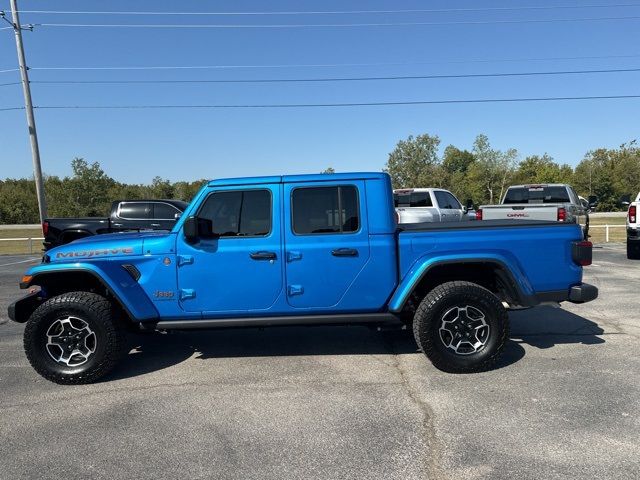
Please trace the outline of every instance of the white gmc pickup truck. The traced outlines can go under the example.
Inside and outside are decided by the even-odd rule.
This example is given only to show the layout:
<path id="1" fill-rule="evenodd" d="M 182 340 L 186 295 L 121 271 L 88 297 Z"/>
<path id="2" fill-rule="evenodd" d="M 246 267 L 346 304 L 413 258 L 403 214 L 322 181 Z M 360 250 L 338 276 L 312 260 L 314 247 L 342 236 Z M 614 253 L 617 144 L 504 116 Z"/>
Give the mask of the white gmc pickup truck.
<path id="1" fill-rule="evenodd" d="M 638 215 L 640 208 L 640 192 L 634 202 L 630 203 L 628 209 L 626 225 L 627 237 L 627 259 L 640 259 L 640 223 L 638 219 Z"/>
<path id="2" fill-rule="evenodd" d="M 589 207 L 581 200 L 571 186 L 564 184 L 543 184 L 541 185 L 519 185 L 509 187 L 500 205 L 482 205 L 477 212 L 477 219 L 482 220 L 507 219 L 542 220 L 584 224 L 588 225 L 588 215 Z"/>

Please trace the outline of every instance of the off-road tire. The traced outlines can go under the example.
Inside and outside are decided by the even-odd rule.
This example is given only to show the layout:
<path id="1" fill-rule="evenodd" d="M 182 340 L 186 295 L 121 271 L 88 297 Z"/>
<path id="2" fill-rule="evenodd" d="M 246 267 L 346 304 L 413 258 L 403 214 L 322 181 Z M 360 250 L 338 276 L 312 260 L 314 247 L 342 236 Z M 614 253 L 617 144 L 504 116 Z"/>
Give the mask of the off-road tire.
<path id="1" fill-rule="evenodd" d="M 94 382 L 110 372 L 124 353 L 125 339 L 125 328 L 115 314 L 112 304 L 102 296 L 88 292 L 68 292 L 52 298 L 46 301 L 35 310 L 27 322 L 24 333 L 24 348 L 28 359 L 33 368 L 44 378 L 59 384 L 85 384 Z M 95 350 L 82 365 L 76 366 L 63 365 L 52 358 L 47 349 L 48 333 L 53 324 L 65 317 L 77 317 L 87 324 L 95 336 Z"/>
<path id="2" fill-rule="evenodd" d="M 640 240 L 634 241 L 627 239 L 626 249 L 627 251 L 627 259 L 635 260 L 639 260 L 640 258 Z"/>
<path id="3" fill-rule="evenodd" d="M 427 294 L 420 304 L 416 312 L 413 325 L 416 342 L 435 367 L 443 371 L 453 373 L 469 373 L 483 371 L 490 369 L 499 357 L 509 336 L 509 322 L 507 312 L 499 299 L 490 291 L 474 283 L 461 281 L 454 281 L 439 285 Z M 484 320 L 488 326 L 488 333 L 485 343 L 474 353 L 460 354 L 445 345 L 441 337 L 440 329 L 447 312 L 456 307 L 463 308 L 469 306 L 479 310 L 484 316 Z"/>

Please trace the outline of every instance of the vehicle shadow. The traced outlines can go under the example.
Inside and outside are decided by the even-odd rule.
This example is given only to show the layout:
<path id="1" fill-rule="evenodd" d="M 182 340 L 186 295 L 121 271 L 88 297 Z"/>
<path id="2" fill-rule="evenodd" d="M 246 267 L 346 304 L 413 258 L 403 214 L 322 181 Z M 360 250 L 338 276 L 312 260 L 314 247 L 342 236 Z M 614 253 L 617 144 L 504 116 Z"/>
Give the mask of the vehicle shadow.
<path id="1" fill-rule="evenodd" d="M 140 335 L 131 335 L 130 342 L 131 351 L 112 374 L 104 378 L 105 381 L 133 377 L 170 367 L 194 356 L 200 360 L 221 358 L 328 355 L 352 355 L 401 354 L 420 354 L 411 331 L 397 328 L 381 330 L 364 326 L 304 326 L 298 327 L 241 328 L 233 329 L 176 331 L 166 334 L 157 333 Z"/>
<path id="2" fill-rule="evenodd" d="M 130 339 L 131 351 L 112 374 L 105 377 L 104 381 L 128 378 L 146 374 L 173 366 L 193 357 L 200 360 L 221 358 L 326 355 L 422 354 L 415 343 L 411 329 L 393 329 L 380 331 L 362 326 L 314 326 L 310 327 L 283 327 L 232 329 L 193 331 L 177 331 L 165 334 L 132 335 Z M 499 369 L 520 361 L 525 355 L 524 343 L 544 350 L 558 344 L 578 344 L 591 345 L 605 343 L 598 335 L 604 332 L 595 322 L 562 309 L 543 306 L 510 313 L 511 327 L 511 339 L 507 344 L 503 354 L 494 368 Z"/>
<path id="3" fill-rule="evenodd" d="M 605 340 L 597 336 L 603 334 L 604 330 L 595 322 L 583 317 L 562 309 L 549 306 L 541 306 L 531 309 L 511 312 L 510 316 L 511 324 L 511 338 L 520 343 L 524 343 L 542 349 L 550 348 L 558 344 L 576 344 L 591 345 L 605 343 Z"/>

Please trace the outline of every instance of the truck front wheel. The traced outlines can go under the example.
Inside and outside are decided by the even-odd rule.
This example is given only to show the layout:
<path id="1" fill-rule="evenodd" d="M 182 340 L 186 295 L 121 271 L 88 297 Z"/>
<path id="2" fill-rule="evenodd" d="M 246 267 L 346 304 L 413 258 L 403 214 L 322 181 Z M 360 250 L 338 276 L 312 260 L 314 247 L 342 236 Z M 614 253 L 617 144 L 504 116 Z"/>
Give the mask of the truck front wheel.
<path id="1" fill-rule="evenodd" d="M 35 370 L 46 379 L 61 384 L 82 384 L 94 382 L 112 370 L 121 356 L 124 343 L 124 330 L 113 315 L 111 303 L 102 296 L 88 292 L 70 292 L 52 298 L 46 301 L 36 309 L 27 322 L 24 334 L 24 348 L 29 361 Z"/>
<path id="2" fill-rule="evenodd" d="M 508 314 L 499 299 L 487 289 L 470 282 L 454 281 L 439 285 L 426 295 L 417 310 L 414 319 L 414 333 L 417 343 L 436 368 L 450 373 L 470 373 L 489 369 L 498 358 L 509 336 Z"/>

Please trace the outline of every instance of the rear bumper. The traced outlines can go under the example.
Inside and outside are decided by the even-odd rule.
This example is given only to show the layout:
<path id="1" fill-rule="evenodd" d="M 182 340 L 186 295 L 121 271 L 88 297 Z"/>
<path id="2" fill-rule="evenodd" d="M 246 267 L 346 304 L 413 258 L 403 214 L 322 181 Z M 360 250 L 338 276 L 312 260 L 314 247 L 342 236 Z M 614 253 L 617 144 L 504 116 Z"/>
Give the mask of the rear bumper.
<path id="1" fill-rule="evenodd" d="M 541 303 L 550 302 L 556 302 L 558 303 L 566 301 L 574 303 L 585 303 L 594 300 L 598 297 L 598 288 L 592 285 L 585 283 L 581 283 L 581 284 L 571 287 L 567 290 L 543 292 L 537 293 L 537 298 Z"/>

